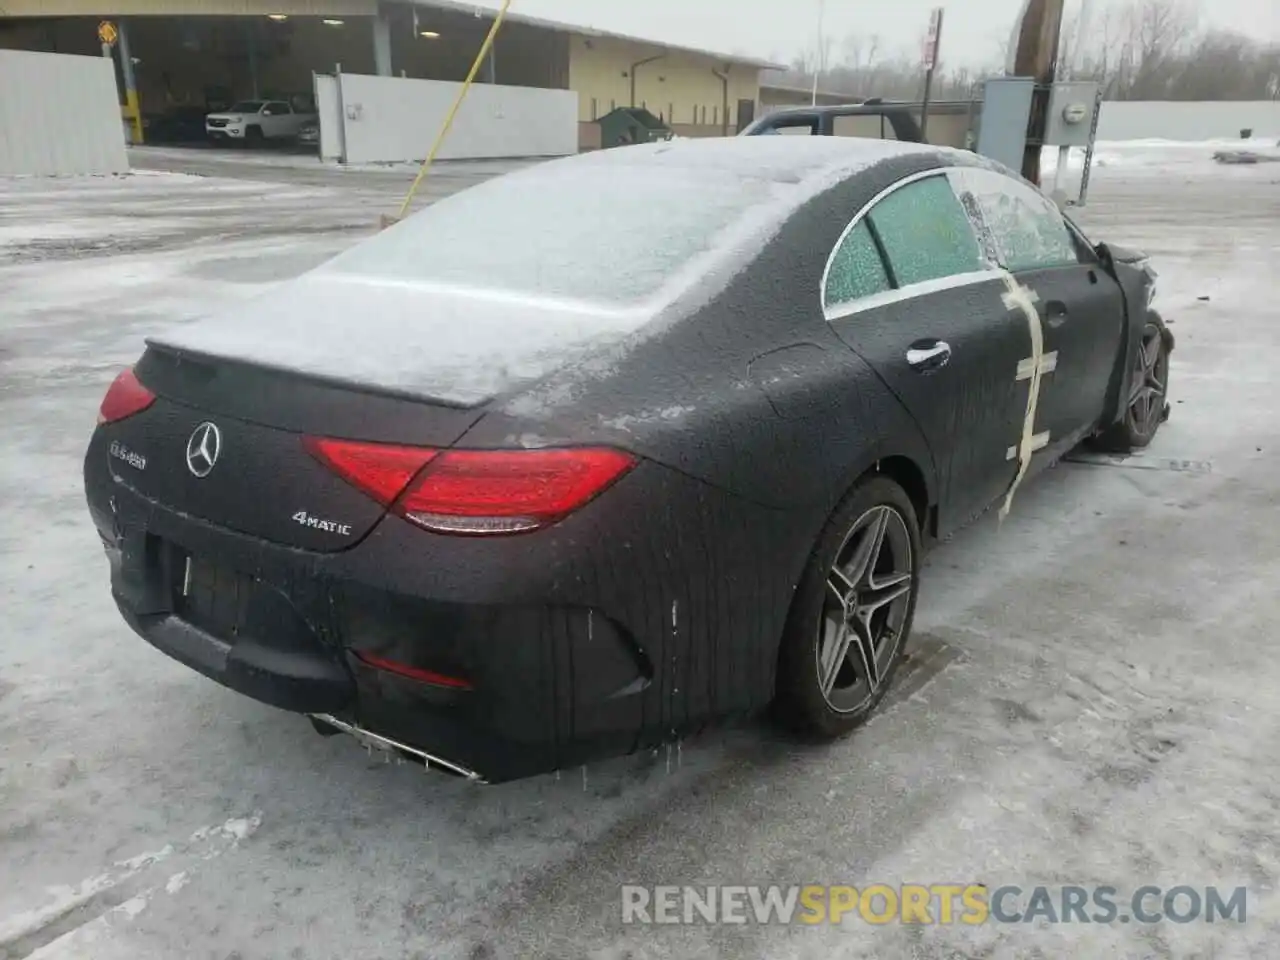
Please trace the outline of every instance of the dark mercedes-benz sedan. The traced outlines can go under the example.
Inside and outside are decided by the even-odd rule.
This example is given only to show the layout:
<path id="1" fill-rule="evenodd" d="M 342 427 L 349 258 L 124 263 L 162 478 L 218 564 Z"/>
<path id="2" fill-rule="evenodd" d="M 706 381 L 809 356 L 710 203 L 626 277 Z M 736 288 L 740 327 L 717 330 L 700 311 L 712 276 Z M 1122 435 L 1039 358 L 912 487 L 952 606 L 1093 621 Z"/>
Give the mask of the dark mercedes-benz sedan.
<path id="1" fill-rule="evenodd" d="M 877 706 L 909 644 L 924 547 L 993 506 L 1008 512 L 1027 478 L 1084 439 L 1121 451 L 1149 444 L 1165 414 L 1171 338 L 1151 306 L 1155 275 L 1141 255 L 1090 241 L 1029 183 L 973 154 L 916 144 L 837 138 L 749 137 L 636 146 L 541 164 L 455 194 L 231 312 L 158 333 L 106 393 L 84 465 L 89 508 L 110 560 L 110 589 L 127 624 L 161 651 L 239 692 L 443 769 L 493 783 L 668 743 L 715 721 L 768 707 L 798 732 L 830 738 L 851 730 Z"/>

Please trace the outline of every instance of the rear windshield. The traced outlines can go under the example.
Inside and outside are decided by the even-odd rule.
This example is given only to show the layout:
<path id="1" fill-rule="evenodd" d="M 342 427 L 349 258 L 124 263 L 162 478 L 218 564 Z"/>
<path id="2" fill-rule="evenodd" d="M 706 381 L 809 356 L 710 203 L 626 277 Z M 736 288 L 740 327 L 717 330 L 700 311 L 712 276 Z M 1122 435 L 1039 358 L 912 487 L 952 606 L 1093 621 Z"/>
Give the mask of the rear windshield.
<path id="1" fill-rule="evenodd" d="M 260 111 L 263 106 L 263 101 L 242 101 L 232 105 L 227 112 L 234 113 L 256 113 Z"/>
<path id="2" fill-rule="evenodd" d="M 712 170 L 657 169 L 571 162 L 544 170 L 532 170 L 492 180 L 439 201 L 403 223 L 334 258 L 324 270 L 404 281 L 425 281 L 520 294 L 613 304 L 638 302 L 659 289 L 693 259 L 718 250 L 737 221 L 775 195 L 780 186 L 764 179 L 753 180 Z"/>

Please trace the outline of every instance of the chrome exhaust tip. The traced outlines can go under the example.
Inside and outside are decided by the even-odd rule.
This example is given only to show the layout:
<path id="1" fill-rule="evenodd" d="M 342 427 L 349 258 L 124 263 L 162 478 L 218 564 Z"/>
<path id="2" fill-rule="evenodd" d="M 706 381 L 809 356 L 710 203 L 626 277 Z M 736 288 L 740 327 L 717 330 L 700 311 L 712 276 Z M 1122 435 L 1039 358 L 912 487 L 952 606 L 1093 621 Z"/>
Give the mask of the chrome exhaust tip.
<path id="1" fill-rule="evenodd" d="M 471 782 L 482 784 L 486 782 L 477 772 L 414 747 L 370 731 L 327 714 L 308 714 L 314 725 L 328 726 L 336 732 L 346 733 L 371 750 L 375 749 L 391 755 L 404 755 L 423 764 L 427 770 L 437 769 L 442 772 L 461 777 Z"/>

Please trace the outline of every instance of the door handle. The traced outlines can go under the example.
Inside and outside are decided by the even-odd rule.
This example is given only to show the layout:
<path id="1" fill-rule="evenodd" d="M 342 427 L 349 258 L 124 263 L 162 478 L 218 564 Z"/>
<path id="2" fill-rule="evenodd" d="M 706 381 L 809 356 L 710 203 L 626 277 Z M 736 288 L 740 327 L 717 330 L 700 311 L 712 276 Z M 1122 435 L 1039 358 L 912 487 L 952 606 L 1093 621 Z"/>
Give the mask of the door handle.
<path id="1" fill-rule="evenodd" d="M 1046 309 L 1047 319 L 1050 325 L 1055 327 L 1061 324 L 1068 318 L 1069 312 L 1065 302 L 1058 300 L 1049 300 L 1046 305 Z"/>
<path id="2" fill-rule="evenodd" d="M 906 353 L 906 359 L 909 365 L 916 371 L 922 373 L 931 373 L 945 366 L 949 362 L 951 355 L 951 347 L 946 342 L 938 340 L 918 341 L 910 345 Z"/>

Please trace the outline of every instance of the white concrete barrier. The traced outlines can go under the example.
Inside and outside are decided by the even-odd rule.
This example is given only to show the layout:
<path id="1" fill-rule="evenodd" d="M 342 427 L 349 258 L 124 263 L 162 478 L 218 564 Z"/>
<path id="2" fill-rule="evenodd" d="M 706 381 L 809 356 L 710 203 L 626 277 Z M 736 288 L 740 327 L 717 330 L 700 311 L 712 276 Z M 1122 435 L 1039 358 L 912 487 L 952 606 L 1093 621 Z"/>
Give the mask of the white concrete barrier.
<path id="1" fill-rule="evenodd" d="M 441 159 L 487 159 L 564 156 L 578 152 L 578 95 L 571 91 L 497 85 L 476 83 L 471 88 L 437 157 Z M 426 156 L 460 88 L 461 83 L 348 74 L 337 77 L 340 105 L 342 158 L 348 163 L 418 161 Z"/>
<path id="2" fill-rule="evenodd" d="M 1103 104 L 1099 119 L 1098 140 L 1110 141 L 1157 139 L 1181 141 L 1197 141 L 1238 138 L 1242 129 L 1252 129 L 1254 138 L 1280 138 L 1280 101 L 1108 101 Z"/>
<path id="3" fill-rule="evenodd" d="M 129 171 L 113 63 L 105 58 L 8 50 L 0 50 L 0 175 L 104 175 Z"/>

